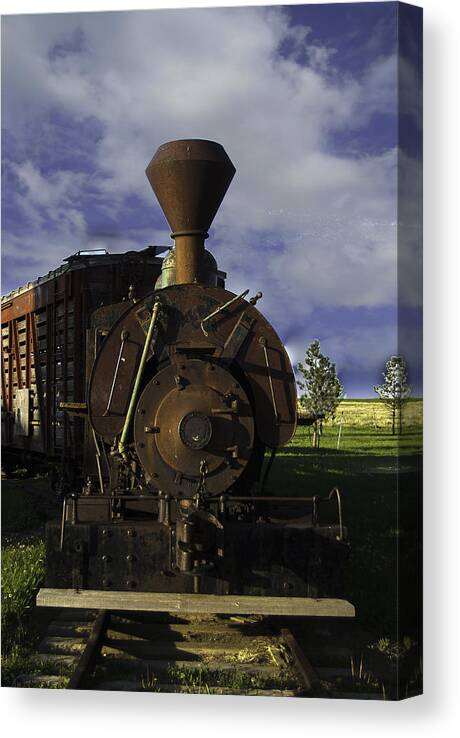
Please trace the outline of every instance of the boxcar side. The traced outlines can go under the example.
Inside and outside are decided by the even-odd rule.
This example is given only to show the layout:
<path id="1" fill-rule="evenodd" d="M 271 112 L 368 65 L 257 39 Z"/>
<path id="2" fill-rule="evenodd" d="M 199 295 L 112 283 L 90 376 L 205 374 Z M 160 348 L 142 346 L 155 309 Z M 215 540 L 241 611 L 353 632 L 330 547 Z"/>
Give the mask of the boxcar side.
<path id="1" fill-rule="evenodd" d="M 56 459 L 80 459 L 83 451 L 84 427 L 83 420 L 60 409 L 60 402 L 84 403 L 86 372 L 86 333 L 93 310 L 103 305 L 127 300 L 128 286 L 133 285 L 136 296 L 141 297 L 152 290 L 161 271 L 162 258 L 157 255 L 161 250 L 156 247 L 149 247 L 143 251 L 120 254 L 94 254 L 90 252 L 81 252 L 69 258 L 63 266 L 32 282 L 2 297 L 2 359 L 1 363 L 2 417 L 2 443 L 8 450 L 28 454 L 37 454 Z"/>

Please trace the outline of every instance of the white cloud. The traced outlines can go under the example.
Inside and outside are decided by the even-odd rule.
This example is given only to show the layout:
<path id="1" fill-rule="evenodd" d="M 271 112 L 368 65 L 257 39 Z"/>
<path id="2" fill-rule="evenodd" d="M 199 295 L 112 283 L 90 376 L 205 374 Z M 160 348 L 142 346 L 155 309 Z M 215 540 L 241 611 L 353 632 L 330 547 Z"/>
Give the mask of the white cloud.
<path id="1" fill-rule="evenodd" d="M 92 245 L 79 205 L 88 186 L 113 215 L 126 196 L 137 195 L 153 209 L 157 207 L 143 171 L 159 143 L 180 137 L 201 137 L 221 141 L 238 170 L 213 228 L 209 246 L 230 276 L 230 288 L 252 286 L 265 292 L 263 309 L 282 331 L 317 305 L 374 306 L 394 303 L 396 296 L 396 151 L 348 160 L 327 151 L 330 133 L 364 126 L 374 112 L 394 112 L 396 100 L 396 66 L 394 57 L 377 59 L 359 81 L 343 76 L 333 65 L 338 62 L 333 49 L 324 48 L 311 40 L 310 29 L 292 28 L 284 11 L 276 8 L 233 9 L 14 17 L 5 19 L 3 124 L 17 137 L 26 136 L 30 123 L 46 122 L 52 111 L 64 112 L 80 123 L 90 118 L 100 123 L 102 134 L 95 151 L 95 175 L 58 171 L 46 178 L 28 161 L 15 170 L 23 187 L 19 202 L 31 225 L 31 244 L 25 244 L 48 269 L 74 249 Z M 121 235 L 117 248 L 141 246 L 154 240 L 146 233 L 133 230 Z M 6 254 L 16 247 L 16 237 L 5 234 Z M 293 51 L 289 57 L 279 57 L 280 45 Z M 309 60 L 309 67 L 299 63 L 301 49 Z M 50 239 L 46 217 L 52 220 L 55 231 Z"/>

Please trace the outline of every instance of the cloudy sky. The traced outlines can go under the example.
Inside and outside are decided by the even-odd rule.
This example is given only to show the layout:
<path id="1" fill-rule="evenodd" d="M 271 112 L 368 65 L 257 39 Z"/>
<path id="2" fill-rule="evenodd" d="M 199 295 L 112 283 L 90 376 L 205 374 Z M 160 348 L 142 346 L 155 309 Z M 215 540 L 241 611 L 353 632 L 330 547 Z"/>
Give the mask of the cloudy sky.
<path id="1" fill-rule="evenodd" d="M 3 142 L 2 293 L 43 274 L 79 249 L 104 247 L 113 252 L 170 242 L 169 231 L 143 171 L 160 143 L 179 138 L 209 138 L 222 143 L 236 167 L 236 175 L 212 227 L 207 245 L 228 275 L 227 287 L 233 291 L 262 290 L 265 296 L 258 306 L 268 316 L 286 343 L 293 363 L 301 359 L 308 343 L 316 337 L 336 363 L 348 396 L 370 396 L 388 355 L 404 351 L 398 340 L 398 316 L 406 316 L 405 343 L 413 343 L 412 381 L 417 395 L 420 390 L 419 356 L 420 296 L 408 277 L 401 288 L 401 265 L 409 276 L 419 274 L 421 230 L 417 188 L 407 187 L 398 215 L 398 160 L 407 177 L 416 182 L 421 166 L 420 58 L 410 31 L 397 46 L 397 3 L 378 3 L 10 16 L 2 22 L 2 118 Z M 405 243 L 398 281 L 398 233 Z"/>

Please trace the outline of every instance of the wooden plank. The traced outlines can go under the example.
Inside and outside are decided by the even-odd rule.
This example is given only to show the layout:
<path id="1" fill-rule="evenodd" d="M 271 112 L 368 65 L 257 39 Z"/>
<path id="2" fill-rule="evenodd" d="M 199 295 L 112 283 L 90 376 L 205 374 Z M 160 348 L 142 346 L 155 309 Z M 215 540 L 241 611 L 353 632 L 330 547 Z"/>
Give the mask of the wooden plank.
<path id="1" fill-rule="evenodd" d="M 30 323 L 32 350 L 34 359 L 35 377 L 35 387 L 38 401 L 40 432 L 42 440 L 42 450 L 46 452 L 46 426 L 47 418 L 46 414 L 43 382 L 38 344 L 37 323 L 38 316 L 34 311 L 30 315 Z"/>
<path id="2" fill-rule="evenodd" d="M 355 612 L 354 606 L 346 600 L 325 598 L 244 596 L 232 595 L 219 595 L 166 593 L 70 589 L 54 589 L 42 588 L 38 593 L 36 602 L 38 606 L 73 608 L 86 608 L 128 611 L 234 614 L 238 613 L 251 614 L 319 617 L 354 617 Z"/>
<path id="3" fill-rule="evenodd" d="M 2 402 L 6 407 L 7 405 L 7 387 L 5 375 L 5 363 L 2 357 L 1 364 L 1 382 Z"/>
<path id="4" fill-rule="evenodd" d="M 31 339 L 30 322 L 31 316 L 28 312 L 25 317 L 25 379 L 26 388 L 30 388 L 31 374 Z"/>
<path id="5" fill-rule="evenodd" d="M 280 668 L 276 669 L 273 664 L 244 663 L 233 661 L 225 661 L 221 659 L 209 659 L 205 660 L 176 658 L 172 659 L 142 658 L 129 655 L 115 656 L 102 653 L 100 663 L 109 671 L 114 668 L 123 671 L 125 675 L 132 674 L 138 676 L 144 676 L 148 674 L 160 674 L 173 668 L 195 672 L 205 670 L 209 672 L 222 672 L 231 673 L 236 671 L 245 673 L 254 676 L 272 677 L 280 673 L 287 674 L 286 670 Z M 51 655 L 50 658 L 69 659 L 72 657 Z M 46 662 L 46 654 L 39 659 Z M 59 660 L 54 663 L 59 664 Z"/>
<path id="6" fill-rule="evenodd" d="M 11 320 L 8 324 L 8 350 L 7 354 L 8 360 L 8 396 L 7 407 L 9 412 L 12 413 L 13 411 L 13 394 L 14 390 L 13 369 L 13 343 L 12 324 Z"/>
<path id="7" fill-rule="evenodd" d="M 20 359 L 19 345 L 17 329 L 17 323 L 14 318 L 12 321 L 12 329 L 13 345 L 14 359 L 16 368 L 16 372 L 18 387 L 18 389 L 22 389 L 23 387 L 22 373 Z"/>
<path id="8" fill-rule="evenodd" d="M 168 660 L 175 661 L 178 657 L 188 661 L 187 657 L 197 657 L 223 655 L 236 655 L 249 646 L 247 640 L 241 640 L 236 643 L 223 644 L 211 642 L 204 643 L 189 641 L 171 641 L 167 642 L 127 639 L 105 639 L 101 652 L 105 656 L 115 658 L 115 657 L 132 656 L 136 658 Z M 250 646 L 256 648 L 253 641 Z M 42 651 L 47 647 L 44 643 Z M 63 644 L 60 640 L 57 646 Z M 49 647 L 55 647 L 53 643 Z"/>

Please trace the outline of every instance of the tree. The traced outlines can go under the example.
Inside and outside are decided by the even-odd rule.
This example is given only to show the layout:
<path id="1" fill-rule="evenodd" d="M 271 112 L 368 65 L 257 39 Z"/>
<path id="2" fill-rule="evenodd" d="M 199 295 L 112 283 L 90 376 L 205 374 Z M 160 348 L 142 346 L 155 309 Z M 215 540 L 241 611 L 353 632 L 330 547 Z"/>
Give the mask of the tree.
<path id="1" fill-rule="evenodd" d="M 392 417 L 392 435 L 395 435 L 396 429 L 396 417 L 399 416 L 399 434 L 402 434 L 402 407 L 411 395 L 411 388 L 408 382 L 407 367 L 404 358 L 400 356 L 391 356 L 386 363 L 385 370 L 382 374 L 384 378 L 384 383 L 373 387 L 374 391 L 378 394 L 379 398 L 389 407 Z"/>
<path id="2" fill-rule="evenodd" d="M 300 397 L 300 403 L 315 420 L 315 445 L 319 448 L 323 419 L 334 417 L 337 407 L 343 396 L 343 387 L 337 375 L 335 364 L 328 357 L 321 353 L 319 340 L 315 340 L 307 347 L 304 363 L 299 362 L 298 369 L 304 378 L 298 384 L 303 393 Z"/>

